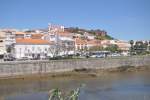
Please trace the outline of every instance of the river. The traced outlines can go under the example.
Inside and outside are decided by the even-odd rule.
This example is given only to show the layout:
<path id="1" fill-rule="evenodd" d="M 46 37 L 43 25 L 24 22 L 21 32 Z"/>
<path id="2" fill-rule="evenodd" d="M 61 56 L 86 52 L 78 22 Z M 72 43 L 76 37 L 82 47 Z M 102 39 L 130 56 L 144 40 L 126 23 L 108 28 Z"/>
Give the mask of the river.
<path id="1" fill-rule="evenodd" d="M 54 88 L 59 88 L 64 91 L 69 91 L 78 87 L 82 84 L 84 84 L 84 85 L 81 89 L 79 97 L 79 100 L 150 100 L 150 71 L 141 71 L 137 72 L 119 72 L 115 73 L 103 74 L 100 76 L 96 78 L 60 78 L 56 79 L 58 78 L 51 79 L 53 78 L 48 79 L 32 80 L 21 80 L 11 81 L 1 80 L 0 83 L 0 100 L 48 100 L 48 91 Z"/>

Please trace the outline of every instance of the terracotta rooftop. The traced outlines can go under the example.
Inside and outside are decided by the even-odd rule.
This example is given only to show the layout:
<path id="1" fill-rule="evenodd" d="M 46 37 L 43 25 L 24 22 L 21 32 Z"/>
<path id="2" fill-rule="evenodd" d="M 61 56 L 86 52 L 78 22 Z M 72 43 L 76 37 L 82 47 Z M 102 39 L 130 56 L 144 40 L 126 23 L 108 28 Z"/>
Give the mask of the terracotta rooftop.
<path id="1" fill-rule="evenodd" d="M 58 32 L 58 35 L 68 37 L 70 36 L 70 33 L 66 31 L 64 32 Z"/>
<path id="2" fill-rule="evenodd" d="M 26 34 L 23 32 L 17 32 L 14 34 Z"/>
<path id="3" fill-rule="evenodd" d="M 16 43 L 21 44 L 41 44 L 39 45 L 44 44 L 51 44 L 53 43 L 45 40 L 39 39 L 34 39 L 26 38 L 24 39 L 16 39 Z"/>
<path id="4" fill-rule="evenodd" d="M 80 45 L 87 44 L 87 40 L 84 40 L 80 38 L 75 38 L 75 44 L 76 44 Z"/>
<path id="5" fill-rule="evenodd" d="M 32 34 L 32 37 L 30 38 L 35 39 L 41 39 L 43 35 L 44 37 L 44 34 L 43 34 Z"/>
<path id="6" fill-rule="evenodd" d="M 89 40 L 88 39 L 87 44 L 91 45 L 96 46 L 100 45 L 102 43 L 98 40 L 94 39 L 93 40 Z"/>

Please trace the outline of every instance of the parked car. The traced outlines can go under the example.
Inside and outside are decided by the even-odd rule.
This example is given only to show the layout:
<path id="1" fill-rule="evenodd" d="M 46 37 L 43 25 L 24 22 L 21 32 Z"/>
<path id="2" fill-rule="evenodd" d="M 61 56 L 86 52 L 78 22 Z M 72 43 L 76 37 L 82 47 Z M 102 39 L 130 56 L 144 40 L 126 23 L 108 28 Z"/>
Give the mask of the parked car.
<path id="1" fill-rule="evenodd" d="M 22 57 L 16 60 L 18 61 L 22 61 L 29 60 L 29 58 L 27 57 Z"/>
<path id="2" fill-rule="evenodd" d="M 5 54 L 3 59 L 5 60 L 3 61 L 14 61 L 16 59 L 14 57 L 9 54 Z"/>
<path id="3" fill-rule="evenodd" d="M 113 53 L 112 52 L 111 57 L 118 57 L 122 55 L 118 53 L 117 53 Z"/>
<path id="4" fill-rule="evenodd" d="M 90 57 L 95 58 L 104 58 L 105 56 L 105 54 L 104 53 L 96 52 L 92 52 L 94 53 L 90 53 Z"/>
<path id="5" fill-rule="evenodd" d="M 104 58 L 106 56 L 104 55 L 92 55 L 89 57 L 96 58 Z"/>

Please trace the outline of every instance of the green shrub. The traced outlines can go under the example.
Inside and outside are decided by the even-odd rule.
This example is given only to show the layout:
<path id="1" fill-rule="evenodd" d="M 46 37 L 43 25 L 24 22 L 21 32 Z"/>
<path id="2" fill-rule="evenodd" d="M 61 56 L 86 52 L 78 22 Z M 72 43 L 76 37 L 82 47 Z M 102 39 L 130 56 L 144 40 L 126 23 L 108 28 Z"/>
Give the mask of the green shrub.
<path id="1" fill-rule="evenodd" d="M 59 89 L 54 89 L 50 90 L 49 95 L 49 100 L 80 100 L 78 98 L 79 96 L 80 88 L 77 88 L 77 89 L 70 91 L 68 95 L 63 95 L 64 93 Z"/>

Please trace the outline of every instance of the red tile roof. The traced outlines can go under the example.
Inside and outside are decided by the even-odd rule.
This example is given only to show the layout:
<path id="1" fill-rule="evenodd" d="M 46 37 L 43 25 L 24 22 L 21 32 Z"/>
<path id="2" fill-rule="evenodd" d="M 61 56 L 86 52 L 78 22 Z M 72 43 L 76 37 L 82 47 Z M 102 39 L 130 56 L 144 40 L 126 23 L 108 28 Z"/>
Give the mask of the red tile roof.
<path id="1" fill-rule="evenodd" d="M 70 33 L 65 31 L 66 32 L 58 32 L 58 35 L 68 37 L 70 36 Z"/>
<path id="2" fill-rule="evenodd" d="M 14 34 L 18 35 L 16 34 L 22 34 L 22 35 L 27 33 L 21 32 L 17 32 Z"/>
<path id="3" fill-rule="evenodd" d="M 34 39 L 41 39 L 43 35 L 44 37 L 44 34 L 32 34 L 31 38 Z"/>
<path id="4" fill-rule="evenodd" d="M 21 44 L 19 43 L 24 44 L 51 44 L 53 43 L 45 40 L 39 39 L 29 39 L 31 38 L 19 39 L 17 37 L 16 42 L 17 43 Z"/>
<path id="5" fill-rule="evenodd" d="M 101 44 L 99 40 L 94 39 L 92 40 L 88 40 L 87 43 L 88 44 L 95 46 L 96 46 Z"/>
<path id="6" fill-rule="evenodd" d="M 87 40 L 86 40 L 79 38 L 75 38 L 75 44 L 80 45 L 86 45 L 87 44 Z"/>

